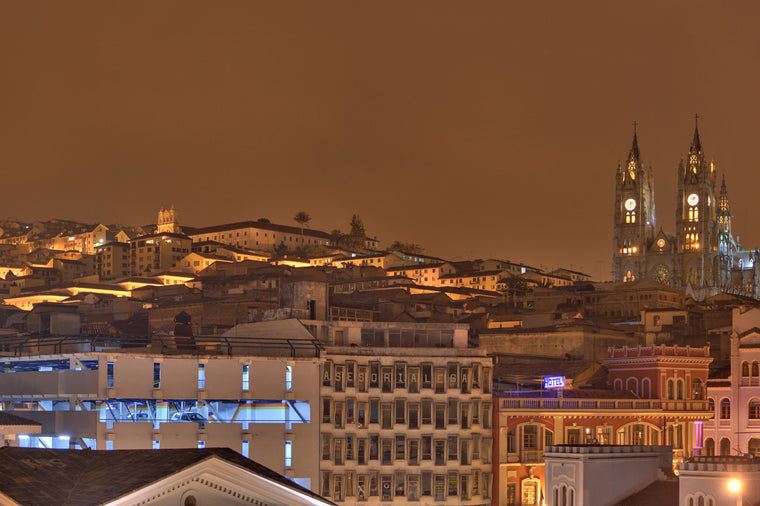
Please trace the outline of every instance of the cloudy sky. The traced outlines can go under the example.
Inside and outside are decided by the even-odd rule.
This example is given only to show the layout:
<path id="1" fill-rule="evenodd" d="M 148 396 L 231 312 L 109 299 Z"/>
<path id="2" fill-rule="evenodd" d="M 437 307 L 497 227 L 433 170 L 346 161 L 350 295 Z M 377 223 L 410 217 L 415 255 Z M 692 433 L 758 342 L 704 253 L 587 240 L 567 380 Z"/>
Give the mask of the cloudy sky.
<path id="1" fill-rule="evenodd" d="M 635 120 L 643 159 L 655 168 L 658 225 L 673 231 L 677 163 L 689 146 L 698 112 L 704 150 L 726 174 L 735 227 L 746 247 L 760 247 L 757 199 L 760 126 L 760 1 L 448 2 L 375 1 L 201 2 L 2 1 L 0 21 L 0 161 L 3 177 L 2 217 L 31 220 L 57 217 L 88 222 L 150 223 L 161 205 L 175 205 L 184 224 L 200 226 L 265 217 L 288 225 L 300 209 L 312 214 L 311 228 L 346 230 L 352 213 L 360 214 L 369 232 L 387 243 L 397 240 L 419 243 L 431 254 L 449 258 L 495 257 L 548 267 L 567 266 L 606 280 L 611 266 L 614 172 L 629 150 Z"/>

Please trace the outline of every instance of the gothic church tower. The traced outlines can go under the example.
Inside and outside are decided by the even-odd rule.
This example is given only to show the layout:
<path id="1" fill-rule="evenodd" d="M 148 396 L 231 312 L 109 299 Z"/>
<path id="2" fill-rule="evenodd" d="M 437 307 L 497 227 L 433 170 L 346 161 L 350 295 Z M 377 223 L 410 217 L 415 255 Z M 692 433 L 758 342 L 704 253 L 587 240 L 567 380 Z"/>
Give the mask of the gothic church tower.
<path id="1" fill-rule="evenodd" d="M 616 174 L 616 187 L 614 215 L 613 276 L 613 281 L 633 281 L 647 278 L 647 269 L 646 252 L 654 240 L 655 220 L 654 187 L 652 168 L 645 168 L 641 161 L 635 124 L 633 142 L 624 166 L 619 164 Z"/>
<path id="2" fill-rule="evenodd" d="M 676 250 L 675 281 L 677 286 L 690 287 L 696 291 L 718 284 L 719 278 L 718 244 L 719 240 L 717 217 L 717 210 L 719 203 L 716 197 L 716 176 L 714 164 L 707 161 L 703 152 L 697 124 L 686 162 L 681 160 L 678 169 L 678 192 L 676 206 Z"/>

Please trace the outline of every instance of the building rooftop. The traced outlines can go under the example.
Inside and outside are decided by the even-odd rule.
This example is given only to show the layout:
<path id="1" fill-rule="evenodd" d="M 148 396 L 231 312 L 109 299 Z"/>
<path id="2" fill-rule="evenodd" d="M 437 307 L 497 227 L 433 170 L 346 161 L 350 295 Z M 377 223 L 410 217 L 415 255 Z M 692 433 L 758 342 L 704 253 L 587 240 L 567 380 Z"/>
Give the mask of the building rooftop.
<path id="1" fill-rule="evenodd" d="M 679 466 L 680 471 L 760 471 L 760 458 L 752 455 L 746 455 L 742 456 L 702 456 L 689 458 Z"/>
<path id="2" fill-rule="evenodd" d="M 18 503 L 26 505 L 45 505 L 56 504 L 79 505 L 94 505 L 109 502 L 208 459 L 217 458 L 257 474 L 295 491 L 325 501 L 317 495 L 275 472 L 227 448 L 95 451 L 91 450 L 61 450 L 29 448 L 5 447 L 0 449 L 0 491 Z"/>

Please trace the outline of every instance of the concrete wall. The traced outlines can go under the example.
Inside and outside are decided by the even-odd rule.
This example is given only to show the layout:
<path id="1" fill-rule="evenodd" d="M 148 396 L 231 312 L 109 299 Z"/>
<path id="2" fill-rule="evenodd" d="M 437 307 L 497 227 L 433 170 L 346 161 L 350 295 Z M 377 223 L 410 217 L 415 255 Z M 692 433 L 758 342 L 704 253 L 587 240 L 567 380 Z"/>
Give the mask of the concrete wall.
<path id="1" fill-rule="evenodd" d="M 672 452 L 669 447 L 661 446 L 606 445 L 594 446 L 578 446 L 569 445 L 548 447 L 545 454 L 546 492 L 547 504 L 554 504 L 555 490 L 560 494 L 559 503 L 562 504 L 562 493 L 574 494 L 574 504 L 589 506 L 603 506 L 616 503 L 644 488 L 662 476 L 662 467 L 670 468 L 672 460 Z"/>
<path id="2" fill-rule="evenodd" d="M 45 395 L 54 397 L 60 395 L 96 395 L 98 390 L 98 371 L 71 371 L 16 372 L 0 374 L 0 396 L 32 396 Z"/>
<path id="3" fill-rule="evenodd" d="M 608 347 L 635 346 L 639 344 L 638 338 L 618 334 L 596 333 L 575 330 L 564 332 L 551 331 L 547 332 L 509 332 L 499 333 L 493 332 L 481 333 L 479 337 L 480 347 L 490 353 L 499 353 L 522 354 L 549 357 L 564 357 L 568 355 L 573 358 L 588 360 L 602 360 L 606 358 Z"/>

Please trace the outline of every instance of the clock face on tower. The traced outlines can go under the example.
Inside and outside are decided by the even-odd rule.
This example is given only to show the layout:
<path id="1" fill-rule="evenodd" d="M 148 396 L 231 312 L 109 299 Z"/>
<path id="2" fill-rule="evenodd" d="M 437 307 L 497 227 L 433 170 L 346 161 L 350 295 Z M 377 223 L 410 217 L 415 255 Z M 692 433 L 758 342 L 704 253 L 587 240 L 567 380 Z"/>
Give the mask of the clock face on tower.
<path id="1" fill-rule="evenodd" d="M 687 201 L 690 206 L 695 206 L 697 205 L 699 201 L 699 197 L 697 194 L 693 193 L 688 196 Z"/>
<path id="2" fill-rule="evenodd" d="M 657 240 L 657 245 L 660 249 L 664 248 L 665 244 L 665 240 L 662 238 L 661 238 Z"/>
<path id="3" fill-rule="evenodd" d="M 636 202 L 634 199 L 630 198 L 625 201 L 625 208 L 629 211 L 633 211 L 636 207 Z"/>

